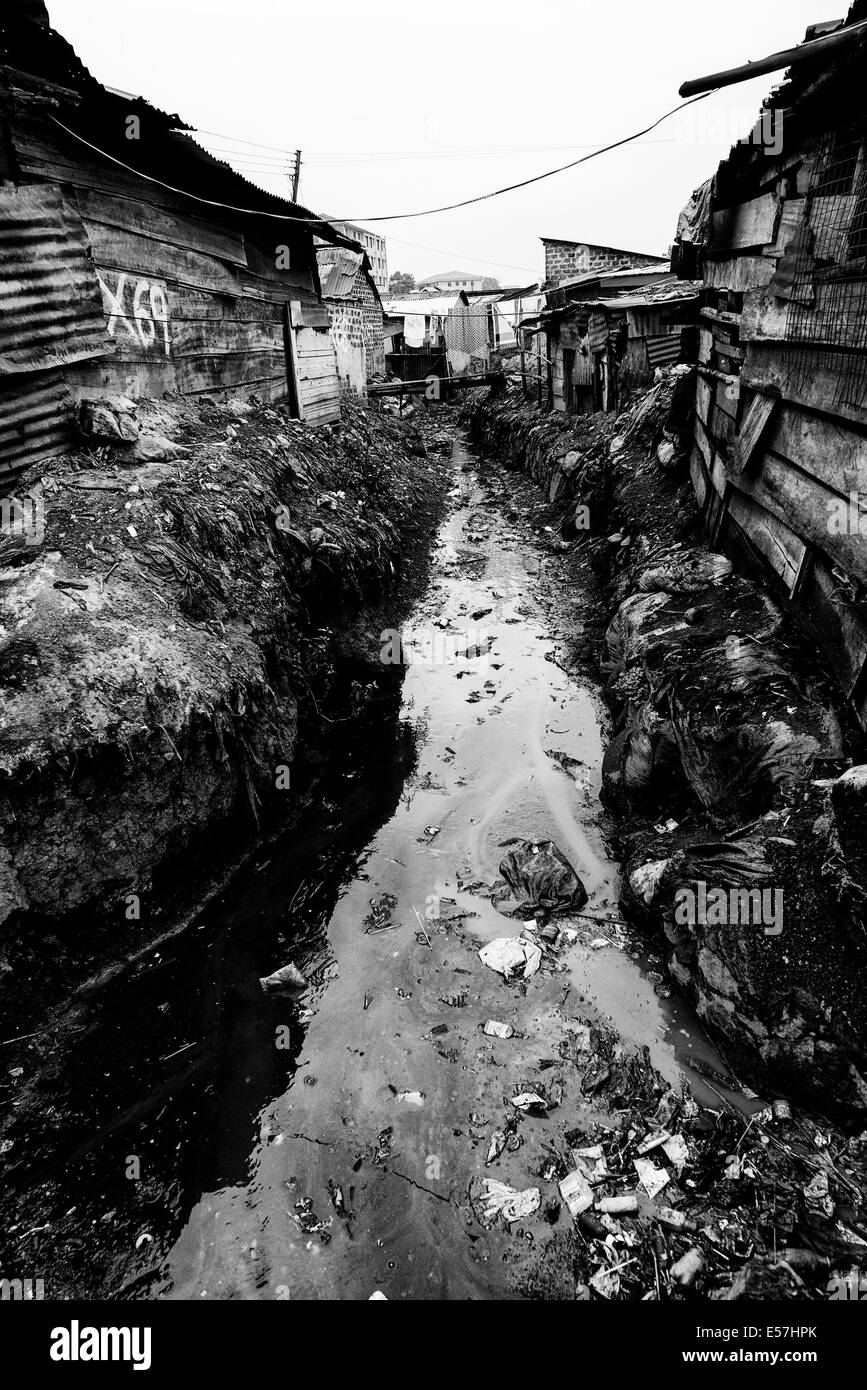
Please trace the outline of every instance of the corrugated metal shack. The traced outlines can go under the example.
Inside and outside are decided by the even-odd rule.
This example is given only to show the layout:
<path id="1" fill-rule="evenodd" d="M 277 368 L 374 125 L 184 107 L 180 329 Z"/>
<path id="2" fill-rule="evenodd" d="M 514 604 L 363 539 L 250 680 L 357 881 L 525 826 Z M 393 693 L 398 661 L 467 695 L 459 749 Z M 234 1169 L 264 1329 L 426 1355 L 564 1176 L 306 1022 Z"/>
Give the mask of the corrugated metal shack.
<path id="1" fill-rule="evenodd" d="M 595 275 L 585 275 L 548 292 L 549 308 L 543 316 L 551 378 L 551 403 L 554 409 L 575 413 L 617 410 L 624 392 L 651 383 L 656 367 L 672 365 L 682 357 L 684 326 L 694 320 L 698 306 L 698 287 L 682 283 L 657 265 Z"/>
<path id="2" fill-rule="evenodd" d="M 50 28 L 39 0 L 25 0 L 16 14 L 0 21 L 0 348 L 0 477 L 7 485 L 23 467 L 68 446 L 75 398 L 112 391 L 135 397 L 222 392 L 289 400 L 294 413 L 314 423 L 337 418 L 339 389 L 326 309 L 321 302 L 312 231 L 335 244 L 348 244 L 324 222 L 295 220 L 315 215 L 260 190 L 195 144 L 179 119 L 137 98 L 110 91 L 93 78 L 64 39 Z"/>
<path id="3" fill-rule="evenodd" d="M 775 586 L 806 613 L 824 640 L 842 686 L 867 725 L 867 121 L 864 98 L 867 75 L 867 25 L 867 0 L 858 0 L 831 55 L 799 54 L 781 87 L 770 96 L 753 136 L 735 147 L 710 184 L 695 196 L 680 231 L 679 256 L 688 274 L 699 264 L 704 284 L 691 477 L 713 541 L 774 576 Z"/>
<path id="4" fill-rule="evenodd" d="M 382 302 L 372 274 L 371 264 L 367 253 L 338 247 L 318 246 L 316 251 L 323 299 L 328 309 L 339 377 L 357 395 L 366 396 L 366 381 L 385 372 L 385 357 Z"/>

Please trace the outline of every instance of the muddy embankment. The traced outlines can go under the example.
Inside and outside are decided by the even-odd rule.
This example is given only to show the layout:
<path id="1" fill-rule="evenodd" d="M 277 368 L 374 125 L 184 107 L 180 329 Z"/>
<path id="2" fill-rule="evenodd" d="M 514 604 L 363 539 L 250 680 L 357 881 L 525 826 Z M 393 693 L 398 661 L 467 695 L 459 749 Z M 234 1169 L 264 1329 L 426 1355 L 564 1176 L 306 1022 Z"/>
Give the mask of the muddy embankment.
<path id="1" fill-rule="evenodd" d="M 396 698 L 398 676 L 379 661 L 380 631 L 394 625 L 425 581 L 428 548 L 445 505 L 450 441 L 444 412 L 406 422 L 347 403 L 340 424 L 314 429 L 290 420 L 283 410 L 210 402 L 115 403 L 84 414 L 87 443 L 20 484 L 42 493 L 45 535 L 6 545 L 0 557 L 0 991 L 7 1035 L 43 1024 L 48 1011 L 77 982 L 140 951 L 201 904 L 202 883 L 237 863 L 257 835 L 302 813 L 315 774 L 318 742 L 368 700 Z"/>
<path id="2" fill-rule="evenodd" d="M 761 1090 L 770 1085 L 861 1124 L 867 1106 L 865 1001 L 864 750 L 863 740 L 826 671 L 815 637 L 759 578 L 707 549 L 687 472 L 691 379 L 678 368 L 617 417 L 548 415 L 525 403 L 515 387 L 496 399 L 480 392 L 465 406 L 464 423 L 479 450 L 533 476 L 549 499 L 550 544 L 570 551 L 577 579 L 594 577 L 601 607 L 578 659 L 603 678 L 616 726 L 604 765 L 603 798 L 617 815 L 619 855 L 624 866 L 623 912 L 664 945 L 670 978 L 691 995 L 737 1076 Z"/>

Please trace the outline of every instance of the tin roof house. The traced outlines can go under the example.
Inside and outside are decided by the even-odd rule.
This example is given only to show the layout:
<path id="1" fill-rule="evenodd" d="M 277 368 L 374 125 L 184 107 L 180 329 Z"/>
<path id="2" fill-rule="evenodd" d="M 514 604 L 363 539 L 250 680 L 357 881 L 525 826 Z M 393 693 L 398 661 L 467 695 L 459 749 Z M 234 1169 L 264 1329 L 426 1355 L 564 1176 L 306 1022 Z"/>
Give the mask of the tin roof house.
<path id="1" fill-rule="evenodd" d="M 93 77 L 61 35 L 52 29 L 41 0 L 25 0 L 0 22 L 3 65 L 0 69 L 0 278 L 0 479 L 13 477 L 29 463 L 68 446 L 77 397 L 114 391 L 135 398 L 173 392 L 192 396 L 210 393 L 253 395 L 264 401 L 286 400 L 293 415 L 315 423 L 336 419 L 339 409 L 339 381 L 327 310 L 321 300 L 313 231 L 335 246 L 353 245 L 312 212 L 259 189 L 199 146 L 182 120 L 144 100 L 110 90 Z"/>

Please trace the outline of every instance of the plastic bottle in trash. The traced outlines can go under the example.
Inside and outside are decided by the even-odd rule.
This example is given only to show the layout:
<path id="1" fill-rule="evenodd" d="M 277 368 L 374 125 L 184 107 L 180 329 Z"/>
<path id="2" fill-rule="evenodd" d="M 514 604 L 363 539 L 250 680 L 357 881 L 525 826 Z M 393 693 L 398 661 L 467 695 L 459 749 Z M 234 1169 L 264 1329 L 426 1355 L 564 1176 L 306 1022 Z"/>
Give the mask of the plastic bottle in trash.
<path id="1" fill-rule="evenodd" d="M 661 1207 L 654 1214 L 659 1223 L 675 1230 L 694 1232 L 698 1229 L 697 1223 L 689 1218 L 684 1213 L 668 1207 Z"/>
<path id="2" fill-rule="evenodd" d="M 595 1205 L 597 1211 L 613 1215 L 626 1215 L 638 1213 L 639 1208 L 638 1195 L 633 1193 L 598 1199 Z"/>

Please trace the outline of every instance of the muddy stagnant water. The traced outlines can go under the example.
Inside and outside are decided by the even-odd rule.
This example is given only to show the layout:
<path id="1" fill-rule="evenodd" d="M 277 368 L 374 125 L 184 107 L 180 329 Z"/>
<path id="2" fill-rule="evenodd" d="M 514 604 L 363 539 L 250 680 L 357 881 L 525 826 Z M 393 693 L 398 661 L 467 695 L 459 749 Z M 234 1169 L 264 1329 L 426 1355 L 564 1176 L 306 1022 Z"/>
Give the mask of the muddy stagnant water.
<path id="1" fill-rule="evenodd" d="M 605 715 L 598 694 L 557 667 L 551 626 L 535 594 L 543 558 L 530 530 L 507 519 L 460 442 L 455 442 L 452 507 L 438 537 L 430 586 L 402 633 L 408 664 L 399 699 L 333 736 L 316 802 L 299 827 L 271 843 L 187 932 L 90 998 L 77 1043 L 56 1059 L 30 1161 L 15 1168 L 14 1266 L 71 1294 L 114 1297 L 367 1299 L 378 1289 L 390 1299 L 510 1297 L 516 1269 L 551 1228 L 512 1235 L 480 1228 L 466 1198 L 471 1181 L 487 1174 L 521 1189 L 537 1182 L 546 1141 L 593 1119 L 593 1106 L 571 1091 L 563 1050 L 579 1022 L 606 1019 L 629 1046 L 647 1045 L 664 1080 L 679 1090 L 685 1076 L 698 1100 L 720 1103 L 685 1063 L 719 1061 L 686 1004 L 659 994 L 658 958 L 639 956 L 617 919 L 618 871 L 609 857 L 599 795 Z M 502 915 L 489 899 L 506 840 L 554 839 L 588 887 L 587 916 L 565 919 L 578 935 L 553 970 L 542 970 L 527 986 L 507 985 L 477 957 L 483 942 L 521 932 L 522 919 Z M 521 1124 L 522 1146 L 484 1168 L 489 1138 L 517 1085 L 561 1076 L 566 1092 L 561 1110 Z M 258 977 L 295 960 L 313 983 L 302 999 L 262 993 Z M 521 1036 L 502 1041 L 482 1033 L 488 1018 L 511 1023 Z M 383 893 L 396 901 L 370 932 L 371 899 Z M 512 476 L 505 487 L 530 487 Z"/>

